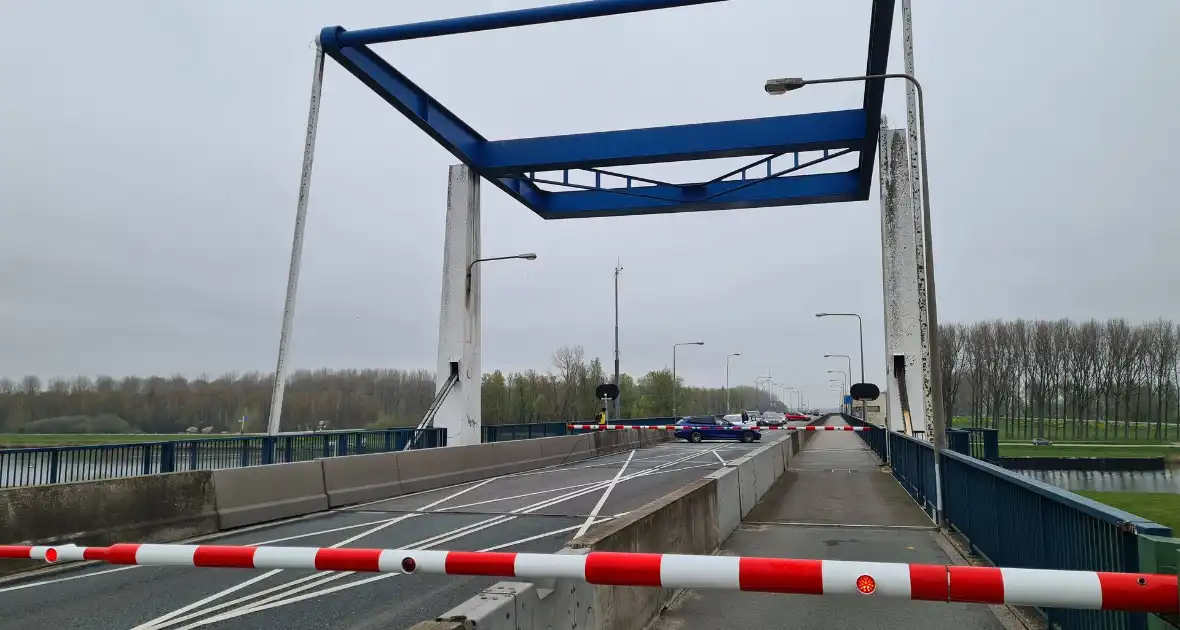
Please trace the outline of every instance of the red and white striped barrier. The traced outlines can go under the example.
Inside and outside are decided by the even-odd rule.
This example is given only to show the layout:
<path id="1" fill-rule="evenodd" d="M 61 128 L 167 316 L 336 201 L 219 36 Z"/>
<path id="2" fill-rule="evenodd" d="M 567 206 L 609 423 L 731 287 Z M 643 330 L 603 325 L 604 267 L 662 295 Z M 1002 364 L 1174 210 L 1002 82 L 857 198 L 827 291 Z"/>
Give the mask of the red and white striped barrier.
<path id="1" fill-rule="evenodd" d="M 129 565 L 410 573 L 538 579 L 575 579 L 598 585 L 676 588 L 711 588 L 789 594 L 878 596 L 917 600 L 1180 614 L 1180 593 L 1176 575 L 1097 572 L 746 557 L 597 552 L 581 555 L 423 550 L 224 546 L 208 545 L 118 544 L 107 547 L 0 547 L 0 558 L 43 558 L 49 562 L 99 560 L 114 564 Z"/>
<path id="2" fill-rule="evenodd" d="M 680 427 L 676 425 L 659 425 L 641 426 L 625 425 L 603 424 L 568 424 L 566 427 L 572 430 L 623 430 L 627 429 L 668 430 L 674 430 L 688 427 Z"/>
<path id="3" fill-rule="evenodd" d="M 671 430 L 718 430 L 717 426 L 706 425 L 702 426 L 690 425 L 654 425 L 646 426 L 606 424 L 570 424 L 566 427 L 571 430 L 623 430 L 630 429 Z M 780 426 L 758 425 L 754 428 L 761 430 L 810 431 L 868 431 L 873 427 L 861 426 L 827 425 L 823 426 Z M 743 428 L 738 425 L 734 428 Z"/>

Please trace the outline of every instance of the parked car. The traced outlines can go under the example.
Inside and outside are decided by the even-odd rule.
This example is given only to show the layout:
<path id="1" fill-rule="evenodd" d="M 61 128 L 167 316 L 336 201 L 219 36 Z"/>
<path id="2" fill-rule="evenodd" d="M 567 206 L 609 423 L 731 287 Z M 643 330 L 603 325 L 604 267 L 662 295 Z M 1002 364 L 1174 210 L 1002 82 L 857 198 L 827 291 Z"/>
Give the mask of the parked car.
<path id="1" fill-rule="evenodd" d="M 708 416 L 689 416 L 676 421 L 677 429 L 673 432 L 676 438 L 698 443 L 704 440 L 738 440 L 745 443 L 750 443 L 761 439 L 761 433 L 756 427 L 737 425 L 724 419 Z"/>
<path id="2" fill-rule="evenodd" d="M 720 419 L 727 421 L 737 426 L 750 426 L 757 427 L 757 418 L 751 418 L 743 414 L 728 414 L 721 417 Z"/>
<path id="3" fill-rule="evenodd" d="M 785 423 L 786 420 L 784 414 L 776 412 L 768 411 L 763 413 L 759 422 L 762 424 L 770 426 L 780 426 Z"/>

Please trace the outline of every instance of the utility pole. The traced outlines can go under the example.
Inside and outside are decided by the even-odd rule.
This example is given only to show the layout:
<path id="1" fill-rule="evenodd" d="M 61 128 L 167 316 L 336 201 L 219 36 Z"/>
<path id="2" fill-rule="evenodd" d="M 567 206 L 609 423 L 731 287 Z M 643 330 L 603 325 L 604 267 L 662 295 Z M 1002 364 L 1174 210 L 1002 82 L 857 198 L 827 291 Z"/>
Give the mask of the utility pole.
<path id="1" fill-rule="evenodd" d="M 620 388 L 620 365 L 619 342 L 619 314 L 618 297 L 619 275 L 622 270 L 621 261 L 618 261 L 614 273 L 614 312 L 615 316 L 614 337 L 614 384 L 616 388 Z M 614 399 L 615 415 L 616 420 L 621 418 L 621 394 Z"/>

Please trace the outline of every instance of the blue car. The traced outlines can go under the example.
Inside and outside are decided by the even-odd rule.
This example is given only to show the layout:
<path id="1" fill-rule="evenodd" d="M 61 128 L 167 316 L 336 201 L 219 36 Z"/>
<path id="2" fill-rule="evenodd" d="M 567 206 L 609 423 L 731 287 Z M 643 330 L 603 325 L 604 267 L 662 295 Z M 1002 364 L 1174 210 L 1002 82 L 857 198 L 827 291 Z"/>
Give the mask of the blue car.
<path id="1" fill-rule="evenodd" d="M 756 427 L 735 425 L 724 419 L 712 416 L 690 416 L 678 420 L 676 424 L 677 428 L 674 432 L 676 438 L 698 443 L 704 440 L 738 440 L 745 443 L 750 443 L 761 439 L 761 433 Z"/>

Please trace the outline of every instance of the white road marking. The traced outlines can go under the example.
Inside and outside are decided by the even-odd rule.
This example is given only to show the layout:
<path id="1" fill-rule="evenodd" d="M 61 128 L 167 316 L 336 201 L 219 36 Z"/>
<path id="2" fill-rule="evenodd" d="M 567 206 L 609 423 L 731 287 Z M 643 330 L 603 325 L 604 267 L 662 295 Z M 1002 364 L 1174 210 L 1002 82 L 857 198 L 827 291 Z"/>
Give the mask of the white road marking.
<path id="1" fill-rule="evenodd" d="M 507 523 L 525 515 L 595 492 L 617 483 L 653 474 L 660 470 L 694 459 L 710 451 L 698 450 L 691 455 L 622 477 L 616 474 L 616 479 L 608 482 L 599 482 L 590 487 L 571 492 L 511 511 L 514 516 L 497 516 L 411 544 L 410 548 L 428 543 L 432 546 L 485 529 Z M 179 619 L 174 619 L 175 615 L 182 613 L 221 597 L 238 589 L 234 588 L 211 596 L 199 602 L 137 627 L 132 630 L 156 630 L 226 607 L 243 600 L 255 599 L 266 593 L 259 593 L 215 606 Z M 305 584 L 291 591 L 270 597 L 240 609 L 247 611 L 264 606 L 269 608 L 281 604 L 272 600 L 286 601 L 283 597 L 310 587 Z M 383 528 L 419 514 L 408 514 L 386 521 L 379 526 L 332 546 L 337 547 L 353 542 Z M 430 508 L 476 488 L 495 479 L 493 478 L 434 502 L 424 507 Z M 315 585 L 321 585 L 352 573 L 340 572 L 319 580 Z M 252 580 L 256 582 L 282 570 L 276 570 Z M 289 587 L 306 580 L 302 578 L 285 585 Z M 195 625 L 183 627 L 178 630 L 204 625 L 204 621 Z M 270 592 L 284 585 L 266 591 Z"/>
<path id="2" fill-rule="evenodd" d="M 216 593 L 135 627 L 131 630 L 150 630 L 160 627 L 164 623 L 191 610 L 202 606 L 276 574 L 280 573 L 283 569 L 275 569 L 234 586 Z M 417 514 L 405 514 L 385 521 L 352 537 L 330 546 L 329 548 L 339 548 L 363 538 L 402 521 L 418 516 Z M 482 486 L 494 480 L 488 479 L 459 491 L 425 506 L 427 509 Z"/>
<path id="3" fill-rule="evenodd" d="M 224 613 L 178 629 L 176 630 L 189 630 L 200 626 L 218 622 L 244 615 L 298 602 L 347 589 L 402 575 L 398 573 L 386 573 L 344 584 L 335 586 L 324 590 L 306 594 L 291 598 Z M 565 528 L 498 545 L 484 549 L 479 551 L 494 551 L 571 531 L 579 526 L 571 526 Z M 617 518 L 627 514 L 623 513 L 613 517 Z"/>
<path id="4" fill-rule="evenodd" d="M 718 450 L 713 450 L 712 452 L 721 463 L 723 464 L 727 463 L 725 461 L 717 451 Z"/>
<path id="5" fill-rule="evenodd" d="M 8 587 L 0 588 L 0 593 L 47 585 L 101 575 L 119 572 L 137 568 L 136 566 L 127 566 L 117 568 L 104 570 L 91 573 L 35 582 Z"/>
<path id="6" fill-rule="evenodd" d="M 387 523 L 401 516 L 387 519 L 379 519 L 362 523 L 340 526 L 256 542 L 242 543 L 255 546 L 281 543 Z M 95 577 L 142 568 L 137 565 L 88 572 L 83 574 L 26 583 L 0 588 L 1 593 Z M 304 520 L 341 513 L 339 510 L 297 517 L 275 523 L 268 523 L 232 531 L 197 538 L 192 540 L 217 540 L 232 536 L 240 536 L 255 530 L 268 529 Z M 584 484 L 579 484 L 524 494 L 497 498 L 479 502 L 442 508 L 438 511 L 476 506 L 523 497 L 588 487 L 603 482 L 589 482 Z M 457 484 L 446 488 L 425 490 L 388 499 L 381 499 L 351 506 L 347 509 L 413 497 L 442 490 L 461 487 L 468 484 Z M 633 462 L 671 457 L 681 457 L 680 452 L 702 453 L 707 451 L 693 448 L 674 449 L 666 446 L 660 448 L 679 452 L 644 458 L 635 458 Z M 654 467 L 652 474 L 664 474 L 708 466 L 713 464 L 705 464 L 666 469 Z M 566 467 L 560 470 L 568 470 L 601 467 L 606 464 L 598 464 L 591 466 Z M 473 489 L 491 480 L 482 480 L 463 491 Z M 524 476 L 531 473 L 520 473 L 490 479 L 500 479 L 510 476 Z M 667 462 L 674 465 L 681 461 Z"/>
<path id="7" fill-rule="evenodd" d="M 576 539 L 585 534 L 601 510 L 626 470 L 636 452 L 633 450 L 628 458 L 622 464 L 612 480 L 606 487 L 605 490 L 588 516 L 573 538 Z"/>

